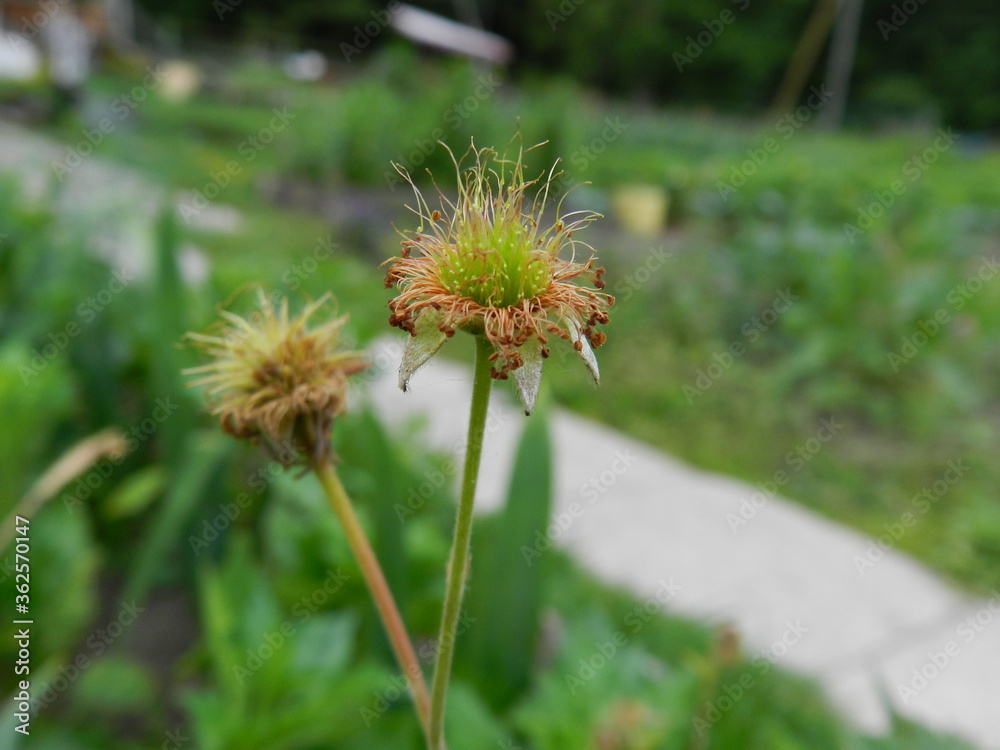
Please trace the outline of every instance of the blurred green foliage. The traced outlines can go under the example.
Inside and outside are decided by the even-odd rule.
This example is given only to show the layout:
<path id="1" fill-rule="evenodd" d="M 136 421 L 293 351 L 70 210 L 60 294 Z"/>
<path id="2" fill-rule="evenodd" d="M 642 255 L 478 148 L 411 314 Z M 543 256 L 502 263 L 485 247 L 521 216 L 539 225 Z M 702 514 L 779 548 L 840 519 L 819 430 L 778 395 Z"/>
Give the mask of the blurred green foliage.
<path id="1" fill-rule="evenodd" d="M 378 627 L 345 540 L 315 485 L 197 425 L 185 436 L 176 462 L 168 456 L 166 420 L 85 495 L 71 482 L 31 520 L 32 612 L 38 621 L 60 625 L 38 629 L 32 654 L 36 711 L 30 745 L 73 750 L 191 746 L 209 750 L 393 746 L 417 748 L 421 739 L 389 657 L 370 642 Z M 511 678 L 456 683 L 450 721 L 453 748 L 493 748 L 508 740 L 538 748 L 593 745 L 613 736 L 621 747 L 683 747 L 697 703 L 718 689 L 701 672 L 718 661 L 711 632 L 655 613 L 581 690 L 566 691 L 566 679 L 626 622 L 635 603 L 597 586 L 554 550 L 526 574 L 545 590 L 523 601 L 509 589 L 520 619 L 502 638 L 511 641 Z M 337 429 L 344 477 L 378 546 L 397 543 L 405 611 L 424 654 L 436 622 L 453 500 L 443 486 L 404 523 L 378 521 L 391 511 L 384 477 L 392 476 L 398 492 L 417 483 L 443 459 L 421 451 L 418 441 L 389 439 L 369 414 L 342 419 Z M 105 364 L 101 386 L 118 394 L 116 411 L 80 410 L 90 402 L 90 360 L 78 351 L 92 340 L 75 336 L 44 373 L 60 373 L 58 380 L 1 379 L 4 404 L 34 392 L 47 396 L 75 387 L 79 399 L 36 398 L 31 414 L 11 410 L 10 434 L 32 435 L 38 451 L 6 477 L 13 487 L 24 488 L 65 445 L 111 423 L 125 427 L 141 415 L 159 380 L 154 349 L 173 351 L 173 337 L 139 346 L 149 334 L 142 315 L 130 315 L 95 334 L 133 342 Z M 515 499 L 497 519 L 483 519 L 479 541 L 496 561 L 472 572 L 474 591 L 506 591 L 518 548 L 547 506 L 548 458 L 543 417 L 536 414 L 526 431 L 511 489 Z M 762 689 L 754 696 L 754 711 L 768 719 L 755 726 L 729 719 L 707 734 L 705 747 L 750 747 L 759 732 L 780 733 L 792 747 L 836 748 L 851 735 L 798 679 L 775 675 L 777 693 Z M 75 279 L 76 296 L 99 292 L 105 278 L 81 282 L 77 264 L 99 263 L 64 252 L 50 272 L 53 285 Z M 167 273 L 135 281 L 115 304 L 160 297 Z M 562 622 L 567 634 L 543 639 L 550 656 L 538 660 L 543 606 L 546 617 Z M 460 674 L 474 674 L 490 651 L 459 648 Z M 354 261 L 335 257 L 315 284 L 333 284 Z M 217 295 L 210 288 L 181 290 L 187 310 L 206 309 L 193 298 Z M 55 241 L 61 224 L 54 216 L 37 228 L 38 237 Z M 13 577 L 4 576 L 1 595 L 13 597 Z M 3 657 L 13 659 L 13 638 L 4 637 Z M 469 628 L 505 627 L 469 618 Z M 25 309 L 26 319 L 46 314 L 42 306 Z M 24 346 L 40 345 L 45 336 L 35 331 Z M 160 223 L 161 244 L 175 231 Z M 24 248 L 7 245 L 5 261 Z"/>
<path id="2" fill-rule="evenodd" d="M 78 305 L 105 289 L 114 269 L 91 253 L 90 228 L 8 187 L 0 192 L 1 402 L 6 409 L 2 498 L 5 517 L 34 480 L 75 442 L 108 426 L 138 428 L 164 399 L 178 406 L 91 486 L 72 481 L 32 520 L 34 569 L 32 608 L 40 622 L 59 622 L 33 644 L 40 706 L 32 741 L 59 750 L 161 748 L 179 733 L 203 749 L 419 747 L 419 734 L 348 547 L 316 486 L 224 438 L 176 374 L 192 357 L 176 345 L 183 329 L 207 326 L 215 306 L 252 281 L 293 299 L 333 290 L 360 345 L 384 330 L 384 296 L 375 260 L 392 253 L 395 242 L 376 199 L 391 159 L 451 174 L 442 148 L 411 160 L 439 125 L 456 151 L 474 134 L 481 145 L 507 143 L 519 114 L 525 142 L 550 141 L 531 156 L 538 169 L 560 154 L 572 179 L 593 182 L 566 200 L 607 207 L 608 219 L 591 232 L 619 300 L 601 357 L 604 385 L 597 396 L 556 349 L 545 370 L 559 400 L 706 466 L 764 482 L 789 463 L 785 455 L 831 416 L 846 426 L 781 492 L 877 534 L 952 460 L 964 460 L 974 468 L 899 544 L 974 586 L 1000 581 L 994 413 L 1000 292 L 986 285 L 897 372 L 884 356 L 934 314 L 990 253 L 1000 225 L 996 155 L 959 141 L 853 243 L 844 230 L 936 136 L 921 131 L 874 137 L 796 132 L 727 199 L 718 189 L 776 129 L 733 127 L 711 119 L 610 107 L 574 86 L 540 80 L 517 91 L 502 85 L 451 128 L 447 113 L 479 86 L 478 73 L 463 66 L 432 66 L 395 51 L 375 60 L 368 77 L 332 89 L 287 83 L 259 68 L 238 69 L 196 100 L 178 105 L 151 98 L 100 152 L 135 162 L 171 187 L 198 190 L 270 116 L 271 107 L 290 105 L 298 119 L 231 183 L 222 200 L 245 209 L 242 228 L 214 234 L 162 215 L 149 226 L 149 246 L 134 248 L 150 269 L 89 320 Z M 548 463 L 544 421 L 536 414 L 525 431 L 506 511 L 478 524 L 469 613 L 480 612 L 459 649 L 449 731 L 453 748 L 706 748 L 932 749 L 962 746 L 900 721 L 887 739 L 868 739 L 843 726 L 815 687 L 742 651 L 729 634 L 658 614 L 637 622 L 634 598 L 599 585 L 554 550 L 530 568 L 510 570 L 545 510 Z M 340 420 L 335 435 L 344 481 L 379 552 L 386 557 L 420 653 L 433 653 L 454 504 L 447 485 L 401 521 L 389 494 L 402 500 L 446 459 L 423 448 L 419 425 L 394 435 L 362 410 Z M 637 182 L 663 189 L 672 207 L 667 233 L 646 241 L 615 229 L 614 190 Z M 372 200 L 329 221 L 276 208 L 275 184 L 341 200 Z M 685 389 L 736 339 L 747 350 L 690 403 Z M 750 673 L 755 687 L 699 735 L 698 723 L 733 682 Z M 196 242 L 212 263 L 203 283 L 182 283 L 178 250 Z M 743 328 L 787 287 L 795 303 L 752 342 Z M 325 238 L 341 242 L 341 231 L 359 231 L 307 274 L 295 270 Z M 521 618 L 507 629 L 486 623 L 498 610 L 482 593 L 497 593 Z M 511 652 L 498 679 L 481 679 L 498 640 Z M 627 126 L 592 159 L 587 151 L 615 116 Z M 44 349 L 71 320 L 81 327 L 48 358 Z M 108 77 L 94 82 L 94 97 L 111 96 L 122 82 Z M 12 656 L 9 625 L 2 626 L 2 656 Z M 12 599 L 12 577 L 4 575 L 0 596 Z"/>
<path id="3" fill-rule="evenodd" d="M 1000 287 L 988 278 L 974 294 L 965 289 L 978 274 L 989 277 L 1000 220 L 1000 155 L 962 131 L 915 129 L 881 134 L 816 132 L 811 114 L 734 125 L 714 118 L 610 104 L 569 83 L 542 79 L 517 88 L 501 82 L 485 99 L 475 95 L 482 73 L 466 64 L 432 64 L 396 48 L 371 59 L 364 76 L 333 87 L 290 83 L 259 62 L 235 68 L 217 81 L 213 92 L 179 106 L 155 100 L 136 113 L 135 130 L 106 143 L 106 155 L 138 159 L 161 179 L 191 190 L 205 185 L 205 176 L 281 103 L 298 117 L 227 189 L 224 200 L 252 208 L 248 219 L 262 244 L 283 242 L 259 207 L 261 198 L 329 206 L 344 246 L 379 260 L 394 252 L 391 234 L 372 227 L 407 226 L 405 185 L 389 164 L 400 163 L 425 185 L 429 169 L 444 183 L 454 168 L 436 137 L 460 155 L 471 140 L 503 146 L 519 126 L 526 144 L 546 142 L 528 155 L 529 167 L 540 172 L 561 157 L 560 188 L 590 182 L 567 194 L 565 208 L 601 209 L 609 218 L 587 231 L 608 270 L 609 290 L 619 297 L 601 359 L 606 378 L 598 396 L 568 367 L 553 362 L 547 369 L 561 400 L 705 467 L 764 483 L 791 467 L 787 457 L 832 414 L 845 426 L 834 441 L 793 472 L 783 493 L 880 537 L 916 506 L 914 499 L 956 460 L 973 468 L 895 544 L 984 591 L 1000 584 L 1000 511 L 993 500 L 999 439 L 994 419 L 999 361 L 992 342 L 1000 320 Z M 617 190 L 633 185 L 654 186 L 670 203 L 667 234 L 647 241 L 618 231 Z M 766 325 L 754 322 L 786 290 L 796 298 L 790 309 Z M 377 331 L 380 299 L 358 297 L 356 317 Z M 718 377 L 707 377 L 735 342 L 745 349 Z M 329 230 L 296 221 L 281 232 L 319 235 Z M 219 122 L 231 110 L 229 132 L 201 125 L 208 111 Z M 209 237 L 219 251 L 246 251 L 229 237 Z M 350 284 L 371 277 L 371 270 L 355 265 Z M 283 289 L 299 289 L 298 277 L 285 271 Z M 111 92 L 122 85 L 106 78 L 96 89 Z"/>

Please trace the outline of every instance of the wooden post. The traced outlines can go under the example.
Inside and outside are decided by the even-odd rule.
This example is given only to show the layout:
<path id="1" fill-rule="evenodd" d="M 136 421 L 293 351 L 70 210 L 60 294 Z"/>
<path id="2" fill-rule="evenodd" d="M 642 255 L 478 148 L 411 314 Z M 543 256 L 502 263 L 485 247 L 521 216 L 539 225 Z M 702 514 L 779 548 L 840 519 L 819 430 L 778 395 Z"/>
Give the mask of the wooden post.
<path id="1" fill-rule="evenodd" d="M 836 18 L 838 6 L 841 0 L 819 0 L 813 12 L 791 58 L 772 105 L 772 116 L 779 117 L 794 108 L 799 99 L 820 54 Z"/>
<path id="2" fill-rule="evenodd" d="M 826 74 L 827 86 L 830 92 L 830 97 L 824 108 L 820 113 L 818 121 L 820 126 L 829 129 L 836 129 L 841 126 L 847 103 L 851 76 L 853 69 L 864 0 L 842 0 L 831 43 Z"/>

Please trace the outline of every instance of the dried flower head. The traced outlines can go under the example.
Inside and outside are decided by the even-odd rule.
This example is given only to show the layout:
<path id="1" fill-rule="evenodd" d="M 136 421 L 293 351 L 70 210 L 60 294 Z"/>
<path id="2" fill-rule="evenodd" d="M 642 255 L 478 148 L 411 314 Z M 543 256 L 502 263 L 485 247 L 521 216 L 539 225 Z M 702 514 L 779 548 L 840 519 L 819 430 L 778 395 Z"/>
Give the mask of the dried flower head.
<path id="1" fill-rule="evenodd" d="M 207 396 L 213 414 L 219 415 L 223 429 L 234 437 L 260 442 L 285 463 L 320 461 L 331 456 L 329 437 L 333 421 L 346 407 L 347 376 L 365 369 L 367 363 L 362 352 L 339 351 L 339 336 L 348 316 L 334 317 L 310 328 L 310 319 L 330 302 L 329 293 L 310 304 L 295 318 L 289 318 L 287 297 L 277 306 L 258 289 L 258 310 L 246 318 L 222 309 L 217 336 L 189 332 L 186 336 L 213 359 L 209 364 L 185 370 L 185 374 L 198 376 L 189 386 L 208 385 Z"/>
<path id="2" fill-rule="evenodd" d="M 552 225 L 542 225 L 550 190 L 558 174 L 554 165 L 545 179 L 525 180 L 522 148 L 512 161 L 491 150 L 470 148 L 473 164 L 467 168 L 454 158 L 459 193 L 454 203 L 437 190 L 440 208 L 432 210 L 404 168 L 396 168 L 415 190 L 420 227 L 414 232 L 402 233 L 402 256 L 390 259 L 385 284 L 398 287 L 399 293 L 390 303 L 390 323 L 410 334 L 400 370 L 400 387 L 406 390 L 409 379 L 458 329 L 484 336 L 493 346 L 491 375 L 498 380 L 513 374 L 528 413 L 532 409 L 540 381 L 542 361 L 549 356 L 549 336 L 569 340 L 597 383 L 599 374 L 593 350 L 606 340 L 596 327 L 607 323 L 612 297 L 602 292 L 604 269 L 595 266 L 593 249 L 572 235 L 599 216 L 588 211 L 559 216 Z M 580 247 L 588 253 L 585 262 L 576 261 Z M 529 201 L 528 192 L 537 186 L 534 197 Z"/>

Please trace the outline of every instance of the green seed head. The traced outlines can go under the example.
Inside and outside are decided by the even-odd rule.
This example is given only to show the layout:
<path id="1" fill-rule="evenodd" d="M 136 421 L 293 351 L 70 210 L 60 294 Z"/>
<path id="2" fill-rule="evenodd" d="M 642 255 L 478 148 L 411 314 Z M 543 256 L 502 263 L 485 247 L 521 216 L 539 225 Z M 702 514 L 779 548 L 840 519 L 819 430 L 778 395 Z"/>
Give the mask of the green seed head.
<path id="1" fill-rule="evenodd" d="M 471 166 L 454 159 L 459 196 L 452 202 L 436 187 L 441 209 L 432 209 L 403 168 L 397 168 L 413 188 L 417 203 L 412 210 L 422 220 L 416 231 L 402 232 L 402 256 L 387 260 L 386 287 L 397 287 L 399 292 L 389 303 L 389 323 L 411 334 L 400 372 L 400 383 L 405 391 L 410 374 L 435 353 L 445 340 L 461 330 L 484 338 L 492 344 L 491 376 L 503 380 L 513 373 L 530 412 L 537 388 L 542 360 L 549 356 L 550 338 L 561 338 L 571 343 L 597 382 L 598 368 L 591 347 L 599 347 L 607 337 L 596 328 L 608 322 L 607 310 L 615 300 L 604 292 L 603 269 L 595 266 L 593 248 L 572 236 L 599 215 L 586 211 L 561 214 L 561 197 L 553 206 L 556 217 L 552 224 L 545 221 L 548 198 L 561 187 L 557 162 L 546 175 L 526 181 L 519 138 L 515 157 L 499 156 L 495 150 L 470 148 Z M 578 261 L 580 249 L 589 251 L 589 257 Z"/>
<path id="2" fill-rule="evenodd" d="M 537 218 L 547 193 L 547 184 L 533 203 L 525 210 L 525 192 L 536 183 L 525 180 L 520 152 L 516 161 L 510 161 L 487 149 L 477 153 L 476 163 L 459 175 L 460 195 L 446 233 L 440 234 L 442 245 L 440 281 L 450 293 L 470 298 L 485 307 L 509 307 L 543 294 L 550 285 L 553 263 L 558 254 L 558 234 L 562 229 L 561 223 L 555 231 L 538 232 Z"/>
<path id="3" fill-rule="evenodd" d="M 548 287 L 551 278 L 552 256 L 548 251 L 539 248 L 533 232 L 521 222 L 514 220 L 491 226 L 477 220 L 465 227 L 457 242 L 445 254 L 440 272 L 441 282 L 450 293 L 471 298 L 484 307 L 508 307 L 543 294 Z"/>

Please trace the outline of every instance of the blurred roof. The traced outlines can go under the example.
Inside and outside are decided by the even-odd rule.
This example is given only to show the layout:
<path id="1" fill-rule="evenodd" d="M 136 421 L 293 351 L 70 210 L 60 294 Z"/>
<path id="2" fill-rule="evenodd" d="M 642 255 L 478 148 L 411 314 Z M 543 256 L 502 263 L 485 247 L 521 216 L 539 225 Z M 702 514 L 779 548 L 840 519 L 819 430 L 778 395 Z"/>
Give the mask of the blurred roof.
<path id="1" fill-rule="evenodd" d="M 513 57 L 513 46 L 505 39 L 498 35 L 465 25 L 430 12 L 405 4 L 400 4 L 392 16 L 391 24 L 401 35 L 418 43 L 434 47 L 443 51 L 477 58 L 499 64 L 507 64 Z"/>

